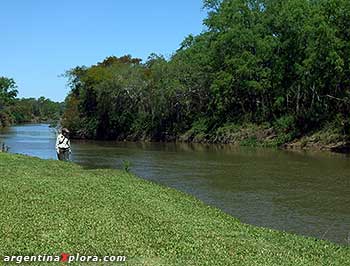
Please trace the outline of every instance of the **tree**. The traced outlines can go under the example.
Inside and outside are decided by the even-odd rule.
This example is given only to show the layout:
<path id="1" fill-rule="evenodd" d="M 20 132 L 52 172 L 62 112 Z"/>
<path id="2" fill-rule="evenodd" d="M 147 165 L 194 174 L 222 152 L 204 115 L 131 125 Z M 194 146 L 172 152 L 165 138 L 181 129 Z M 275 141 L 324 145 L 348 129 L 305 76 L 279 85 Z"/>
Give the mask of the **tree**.
<path id="1" fill-rule="evenodd" d="M 232 123 L 237 124 L 250 123 L 267 124 L 288 135 L 287 141 L 294 137 L 314 131 L 334 121 L 341 121 L 334 127 L 341 128 L 343 132 L 350 131 L 350 61 L 350 2 L 345 0 L 203 0 L 203 6 L 209 12 L 204 22 L 206 29 L 200 35 L 188 35 L 181 44 L 179 49 L 168 59 L 153 53 L 145 63 L 128 55 L 120 57 L 111 56 L 89 67 L 77 67 L 67 72 L 71 92 L 67 99 L 66 118 L 71 111 L 74 118 L 69 124 L 79 135 L 94 138 L 110 139 L 132 137 L 137 138 L 145 136 L 158 139 L 176 138 L 194 128 L 205 135 L 215 134 L 218 129 Z"/>
<path id="2" fill-rule="evenodd" d="M 12 121 L 13 119 L 8 109 L 13 103 L 14 100 L 17 95 L 18 91 L 17 92 L 17 87 L 14 80 L 10 78 L 2 77 L 0 77 L 0 127 L 9 125 Z"/>
<path id="3" fill-rule="evenodd" d="M 2 77 L 0 77 L 0 110 L 2 110 L 7 106 L 11 104 L 16 97 L 18 93 L 16 84 L 14 80 L 10 78 Z"/>

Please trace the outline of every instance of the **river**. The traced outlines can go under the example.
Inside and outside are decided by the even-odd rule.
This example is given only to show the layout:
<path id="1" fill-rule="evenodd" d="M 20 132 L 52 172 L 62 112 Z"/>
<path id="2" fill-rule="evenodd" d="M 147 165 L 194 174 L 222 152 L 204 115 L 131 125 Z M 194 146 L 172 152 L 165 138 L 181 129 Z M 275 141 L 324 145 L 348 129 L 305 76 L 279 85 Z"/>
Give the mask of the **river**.
<path id="1" fill-rule="evenodd" d="M 158 143 L 107 142 L 102 141 L 72 141 L 72 160 L 87 168 L 121 168 L 122 160 L 129 160 L 132 164 L 131 171 L 141 177 L 191 194 L 208 204 L 219 208 L 246 223 L 329 240 L 346 245 L 350 245 L 350 157 L 345 155 L 319 152 L 298 152 L 261 148 L 246 148 L 227 145 L 214 145 Z M 30 155 L 46 159 L 55 159 L 55 132 L 45 124 L 17 125 L 0 131 L 0 139 L 10 147 L 10 152 Z"/>

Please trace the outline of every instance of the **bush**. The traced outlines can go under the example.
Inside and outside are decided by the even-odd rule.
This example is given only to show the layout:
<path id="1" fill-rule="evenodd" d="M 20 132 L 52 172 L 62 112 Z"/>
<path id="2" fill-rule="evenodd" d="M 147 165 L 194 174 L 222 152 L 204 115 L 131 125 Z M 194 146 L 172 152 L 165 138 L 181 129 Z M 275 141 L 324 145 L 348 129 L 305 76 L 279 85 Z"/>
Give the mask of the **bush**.
<path id="1" fill-rule="evenodd" d="M 276 120 L 273 126 L 276 131 L 280 133 L 287 133 L 295 130 L 296 122 L 294 117 L 290 115 L 286 115 L 288 116 L 284 116 Z"/>

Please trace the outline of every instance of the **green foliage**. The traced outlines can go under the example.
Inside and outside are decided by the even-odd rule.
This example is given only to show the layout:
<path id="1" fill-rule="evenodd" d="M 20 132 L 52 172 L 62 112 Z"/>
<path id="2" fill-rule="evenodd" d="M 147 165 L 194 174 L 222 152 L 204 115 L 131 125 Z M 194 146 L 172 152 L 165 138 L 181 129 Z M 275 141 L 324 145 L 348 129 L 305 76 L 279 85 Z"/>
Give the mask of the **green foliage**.
<path id="1" fill-rule="evenodd" d="M 274 124 L 274 128 L 279 132 L 289 132 L 295 129 L 295 119 L 293 116 L 289 115 L 285 116 L 284 116 L 276 120 Z"/>
<path id="2" fill-rule="evenodd" d="M 193 123 L 191 130 L 194 134 L 207 133 L 208 133 L 208 123 L 207 119 L 201 118 Z"/>
<path id="3" fill-rule="evenodd" d="M 14 123 L 35 122 L 54 122 L 59 120 L 63 113 L 63 107 L 64 107 L 62 103 L 54 102 L 44 97 L 41 97 L 37 99 L 31 98 L 24 98 L 20 99 L 16 98 L 18 93 L 17 87 L 15 81 L 12 79 L 4 77 L 0 77 L 0 127 L 8 126 Z"/>
<path id="4" fill-rule="evenodd" d="M 209 129 L 209 122 L 207 119 L 203 118 L 199 118 L 198 120 L 193 123 L 191 128 L 184 134 L 180 137 L 183 139 L 187 141 L 202 142 L 208 137 Z"/>
<path id="5" fill-rule="evenodd" d="M 239 144 L 242 146 L 255 147 L 259 146 L 259 144 L 258 140 L 256 136 L 252 136 L 246 139 L 243 139 Z"/>
<path id="6" fill-rule="evenodd" d="M 271 123 L 275 129 L 277 136 L 274 141 L 279 144 L 321 128 L 326 123 L 340 117 L 341 121 L 338 125 L 342 134 L 348 135 L 350 131 L 350 57 L 350 5 L 348 0 L 323 0 L 319 1 L 299 0 L 206 0 L 202 2 L 209 15 L 204 21 L 206 29 L 197 36 L 190 35 L 185 38 L 180 47 L 168 60 L 153 53 L 145 63 L 129 55 L 121 57 L 107 57 L 104 61 L 89 67 L 77 67 L 67 72 L 71 92 L 66 101 L 67 108 L 64 117 L 65 125 L 73 130 L 77 135 L 99 139 L 121 139 L 131 136 L 146 136 L 159 140 L 186 135 L 193 139 L 197 136 L 203 140 L 210 138 L 227 139 L 219 129 L 231 124 L 239 125 Z M 253 137 L 249 142 L 255 142 Z"/>
<path id="7" fill-rule="evenodd" d="M 281 145 L 289 142 L 296 138 L 296 137 L 301 134 L 297 131 L 298 129 L 296 122 L 296 118 L 294 116 L 290 115 L 286 115 L 281 117 L 275 121 L 274 120 L 273 127 L 277 134 L 275 140 L 274 138 L 274 143 L 277 147 Z"/>
<path id="8" fill-rule="evenodd" d="M 129 173 L 131 169 L 132 165 L 132 163 L 130 161 L 126 160 L 122 160 L 122 168 L 125 172 Z"/>
<path id="9" fill-rule="evenodd" d="M 41 97 L 37 99 L 33 98 L 29 98 L 15 99 L 13 103 L 14 103 L 10 110 L 14 119 L 15 123 L 32 122 L 32 121 L 39 122 L 57 122 L 63 114 L 63 104 L 58 102 L 54 102 L 44 97 Z"/>
<path id="10" fill-rule="evenodd" d="M 7 126 L 13 122 L 13 118 L 9 109 L 13 104 L 15 97 L 16 99 L 17 93 L 18 93 L 16 84 L 14 80 L 10 78 L 2 77 L 0 77 L 0 127 Z"/>
<path id="11" fill-rule="evenodd" d="M 16 88 L 17 88 L 15 81 L 13 79 L 4 77 L 0 77 L 0 110 L 3 110 L 6 106 L 11 104 L 17 95 L 18 92 Z"/>
<path id="12" fill-rule="evenodd" d="M 333 128 L 331 129 L 338 131 L 335 133 L 338 133 L 346 136 L 350 136 L 350 118 L 349 114 L 347 115 L 337 114 L 334 120 L 330 123 L 329 128 Z"/>

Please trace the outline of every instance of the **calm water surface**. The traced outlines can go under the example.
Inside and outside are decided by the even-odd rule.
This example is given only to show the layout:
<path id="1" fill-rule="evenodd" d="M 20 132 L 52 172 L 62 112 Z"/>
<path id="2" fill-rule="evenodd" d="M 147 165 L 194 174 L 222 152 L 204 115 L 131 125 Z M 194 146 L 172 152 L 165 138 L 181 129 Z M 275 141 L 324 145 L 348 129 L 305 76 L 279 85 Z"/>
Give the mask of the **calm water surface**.
<path id="1" fill-rule="evenodd" d="M 121 160 L 128 160 L 132 162 L 132 171 L 142 177 L 185 192 L 193 195 L 210 205 L 215 206 L 247 223 L 301 234 L 329 240 L 346 245 L 350 245 L 350 158 L 344 155 L 327 153 L 302 153 L 269 149 L 257 149 L 239 148 L 226 145 L 205 145 L 119 142 L 87 141 L 72 141 L 73 154 L 72 160 L 88 168 L 121 168 Z M 57 157 L 54 148 L 56 133 L 44 124 L 16 126 L 0 131 L 0 141 L 4 141 L 10 148 L 10 152 L 30 155 L 48 159 Z"/>

